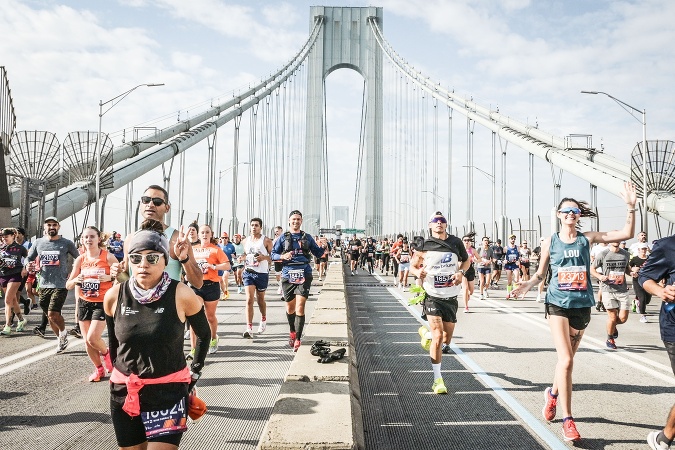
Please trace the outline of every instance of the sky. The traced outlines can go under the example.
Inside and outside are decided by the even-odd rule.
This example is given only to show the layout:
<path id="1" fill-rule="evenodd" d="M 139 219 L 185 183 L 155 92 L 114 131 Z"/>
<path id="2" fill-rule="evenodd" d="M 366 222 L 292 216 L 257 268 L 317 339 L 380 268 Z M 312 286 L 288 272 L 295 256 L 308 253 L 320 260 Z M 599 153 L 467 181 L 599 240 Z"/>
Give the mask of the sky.
<path id="1" fill-rule="evenodd" d="M 315 1 L 127 0 L 90 1 L 4 0 L 0 3 L 0 64 L 7 69 L 19 130 L 48 130 L 63 141 L 68 132 L 98 129 L 98 101 L 109 99 L 140 83 L 165 83 L 160 87 L 139 89 L 103 117 L 103 128 L 118 146 L 122 141 L 122 130 L 138 126 L 165 126 L 203 109 L 279 69 L 298 51 L 309 35 L 309 8 Z M 485 106 L 499 107 L 500 112 L 558 136 L 592 134 L 593 146 L 625 162 L 642 134 L 641 123 L 605 96 L 581 95 L 580 90 L 602 90 L 647 113 L 647 139 L 672 139 L 675 96 L 671 72 L 675 58 L 675 30 L 670 22 L 675 15 L 675 3 L 667 0 L 595 0 L 494 0 L 480 1 L 384 0 L 375 4 L 384 8 L 383 32 L 396 51 L 422 73 Z M 363 80 L 356 72 L 344 69 L 333 72 L 326 80 L 331 205 L 353 205 Z M 527 220 L 527 152 L 509 146 L 507 210 L 510 218 Z M 203 187 L 207 148 L 205 140 L 188 151 L 185 218 L 203 214 L 207 202 Z M 542 234 L 548 234 L 553 197 L 552 173 L 549 164 L 535 159 L 535 214 L 542 216 Z M 617 195 L 599 192 L 601 229 L 621 227 L 626 211 Z M 474 222 L 491 221 L 490 180 L 475 173 Z M 109 195 L 106 210 L 106 230 L 124 230 L 124 188 Z M 462 225 L 466 210 L 464 169 L 453 174 L 453 224 Z M 466 165 L 466 125 L 458 119 L 453 130 L 453 165 Z M 562 195 L 589 200 L 589 184 L 566 172 L 562 178 Z M 218 171 L 231 167 L 232 127 L 224 127 L 219 139 Z M 477 130 L 475 166 L 490 172 L 488 132 Z M 135 195 L 148 184 L 162 184 L 162 170 L 157 168 L 135 182 Z M 221 189 L 220 210 L 231 211 L 228 189 Z M 240 188 L 239 220 L 245 220 L 245 189 Z M 354 1 L 328 3 L 328 6 L 366 6 Z M 420 216 L 427 217 L 431 202 L 418 206 Z M 64 236 L 72 236 L 72 223 L 63 223 Z M 230 174 L 223 174 L 223 185 L 231 184 Z M 442 155 L 438 162 L 447 165 L 447 156 Z M 85 217 L 78 215 L 78 226 L 82 226 Z M 177 183 L 172 179 L 172 198 Z M 448 196 L 442 187 L 439 196 Z"/>

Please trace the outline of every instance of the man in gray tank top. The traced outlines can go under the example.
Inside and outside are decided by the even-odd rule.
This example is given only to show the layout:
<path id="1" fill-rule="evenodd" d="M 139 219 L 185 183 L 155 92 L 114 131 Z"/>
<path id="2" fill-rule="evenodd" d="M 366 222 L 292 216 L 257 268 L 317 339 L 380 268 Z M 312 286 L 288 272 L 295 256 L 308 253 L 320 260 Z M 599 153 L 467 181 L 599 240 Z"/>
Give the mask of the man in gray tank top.
<path id="1" fill-rule="evenodd" d="M 146 189 L 141 197 L 141 213 L 144 219 L 153 219 L 162 223 L 169 242 L 169 249 L 170 257 L 169 262 L 165 270 L 173 280 L 180 281 L 180 273 L 181 265 L 185 272 L 187 281 L 196 288 L 200 288 L 203 284 L 203 274 L 196 261 L 193 252 L 192 247 L 188 242 L 182 226 L 179 231 L 165 224 L 165 215 L 169 212 L 171 207 L 168 197 L 168 192 L 159 185 L 151 185 Z M 125 238 L 124 254 L 125 258 L 116 272 L 122 274 L 128 267 L 128 246 L 133 234 Z"/>
<path id="2" fill-rule="evenodd" d="M 631 306 L 631 302 L 626 281 L 626 275 L 630 275 L 629 261 L 631 256 L 627 251 L 620 248 L 618 241 L 607 245 L 607 250 L 597 255 L 590 269 L 591 275 L 601 281 L 601 289 L 603 293 L 603 303 L 607 311 L 607 337 L 606 346 L 611 349 L 616 349 L 615 340 L 618 336 L 617 325 L 625 323 L 628 318 Z"/>

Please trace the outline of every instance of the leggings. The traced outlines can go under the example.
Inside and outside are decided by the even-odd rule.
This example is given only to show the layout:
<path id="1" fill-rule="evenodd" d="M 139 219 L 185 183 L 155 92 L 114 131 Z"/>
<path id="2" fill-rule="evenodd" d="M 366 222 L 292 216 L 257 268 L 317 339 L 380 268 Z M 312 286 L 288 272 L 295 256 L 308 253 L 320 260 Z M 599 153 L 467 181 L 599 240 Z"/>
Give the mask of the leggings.
<path id="1" fill-rule="evenodd" d="M 639 312 L 642 316 L 646 314 L 646 306 L 650 303 L 652 295 L 648 293 L 642 288 L 636 280 L 633 284 L 635 293 L 639 301 Z"/>

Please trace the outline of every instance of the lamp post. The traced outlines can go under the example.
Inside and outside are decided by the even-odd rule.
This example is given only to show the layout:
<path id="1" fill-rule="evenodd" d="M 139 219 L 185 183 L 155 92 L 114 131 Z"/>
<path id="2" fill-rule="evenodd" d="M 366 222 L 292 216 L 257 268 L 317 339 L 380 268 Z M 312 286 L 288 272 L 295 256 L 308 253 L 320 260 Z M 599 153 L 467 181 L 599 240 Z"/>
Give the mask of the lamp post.
<path id="1" fill-rule="evenodd" d="M 648 154 L 647 150 L 646 129 L 646 110 L 644 109 L 640 110 L 624 102 L 605 92 L 599 91 L 581 91 L 582 94 L 594 94 L 592 95 L 602 94 L 613 100 L 617 103 L 633 117 L 637 120 L 642 123 L 642 174 L 643 178 L 642 182 L 643 194 L 642 204 L 643 202 L 642 227 L 642 231 L 648 234 L 648 226 L 647 203 L 648 196 L 647 189 L 647 160 Z M 626 108 L 641 114 L 642 118 L 641 120 Z"/>
<path id="2" fill-rule="evenodd" d="M 477 170 L 485 176 L 491 181 L 492 185 L 492 208 L 491 227 L 491 231 L 493 231 L 494 224 L 494 220 L 496 215 L 496 195 L 495 176 L 473 165 L 462 166 L 462 167 L 471 168 Z M 473 205 L 467 205 L 471 208 L 473 208 Z M 504 212 L 501 213 L 504 214 Z"/>
<path id="3" fill-rule="evenodd" d="M 221 180 L 223 175 L 227 172 L 231 170 L 240 165 L 248 165 L 252 163 L 248 162 L 240 162 L 238 163 L 220 171 L 219 170 L 218 185 L 218 193 L 217 222 L 215 222 L 219 224 L 219 231 L 218 229 L 219 235 L 223 232 L 220 229 L 220 206 L 221 184 Z M 236 217 L 236 198 L 234 196 L 232 200 L 233 204 L 233 211 Z M 237 218 L 233 216 L 232 220 L 235 222 Z M 233 229 L 237 226 L 233 221 Z"/>
<path id="4" fill-rule="evenodd" d="M 101 100 L 99 102 L 99 116 L 98 133 L 96 149 L 96 164 L 95 187 L 96 192 L 95 199 L 95 224 L 97 228 L 100 227 L 100 211 L 99 207 L 100 199 L 100 183 L 101 161 L 101 157 L 102 117 L 116 105 L 129 95 L 132 92 L 138 88 L 145 86 L 150 87 L 163 86 L 165 83 L 144 83 L 136 86 L 121 94 L 105 102 Z M 104 112 L 103 105 L 111 104 Z"/>

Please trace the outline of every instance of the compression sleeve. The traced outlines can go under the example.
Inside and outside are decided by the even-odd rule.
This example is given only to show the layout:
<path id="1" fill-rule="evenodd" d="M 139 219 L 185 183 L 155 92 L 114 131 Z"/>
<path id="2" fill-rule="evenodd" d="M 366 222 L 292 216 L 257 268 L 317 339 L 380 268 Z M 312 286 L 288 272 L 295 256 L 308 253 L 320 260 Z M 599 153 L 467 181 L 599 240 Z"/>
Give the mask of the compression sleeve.
<path id="1" fill-rule="evenodd" d="M 208 350 L 211 333 L 209 324 L 207 320 L 204 307 L 202 307 L 199 312 L 191 316 L 187 316 L 187 320 L 194 332 L 197 338 L 194 358 L 191 367 L 192 372 L 197 373 L 201 373 Z"/>
<path id="2" fill-rule="evenodd" d="M 105 316 L 108 334 L 108 344 L 111 361 L 114 363 L 117 355 L 117 351 L 119 344 L 115 334 L 115 329 L 114 318 L 106 314 Z"/>

